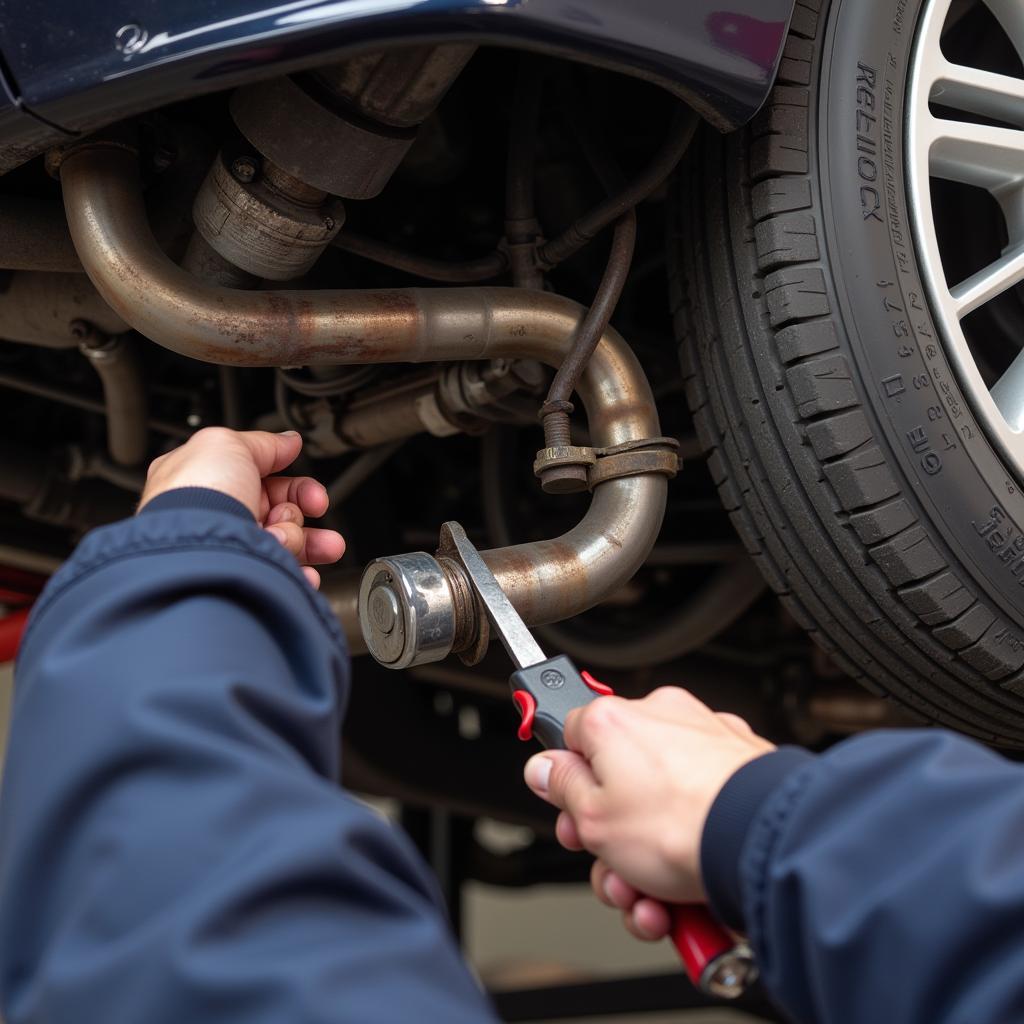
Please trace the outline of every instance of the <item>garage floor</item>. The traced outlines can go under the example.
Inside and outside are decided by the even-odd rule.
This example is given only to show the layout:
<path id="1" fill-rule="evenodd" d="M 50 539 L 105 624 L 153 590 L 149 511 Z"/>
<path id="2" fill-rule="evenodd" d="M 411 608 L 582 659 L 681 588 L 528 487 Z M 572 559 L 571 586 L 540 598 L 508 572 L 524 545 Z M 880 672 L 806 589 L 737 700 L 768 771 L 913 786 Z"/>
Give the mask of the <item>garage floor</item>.
<path id="1" fill-rule="evenodd" d="M 627 974 L 650 974 L 677 968 L 678 961 L 668 943 L 650 945 L 636 942 L 621 929 L 617 914 L 595 902 L 586 886 L 541 886 L 525 892 L 471 884 L 465 894 L 465 923 L 468 957 L 486 983 L 502 987 L 566 983 Z M 752 1017 L 732 1012 L 691 1013 L 646 1015 L 635 1019 L 635 1024 L 746 1024 Z M 0 669 L 0 741 L 6 736 L 11 688 L 11 672 Z M 634 1024 L 633 1018 L 600 1017 L 601 1024 Z M 578 1019 L 573 1024 L 588 1024 Z"/>
<path id="2" fill-rule="evenodd" d="M 634 940 L 621 928 L 617 913 L 597 903 L 586 886 L 541 886 L 525 892 L 471 884 L 465 892 L 466 937 L 469 958 L 486 982 L 502 988 L 523 984 L 554 984 L 633 974 L 653 974 L 681 968 L 670 943 L 646 944 Z M 593 1024 L 697 1024 L 746 1024 L 755 1018 L 729 1011 L 592 1018 Z"/>

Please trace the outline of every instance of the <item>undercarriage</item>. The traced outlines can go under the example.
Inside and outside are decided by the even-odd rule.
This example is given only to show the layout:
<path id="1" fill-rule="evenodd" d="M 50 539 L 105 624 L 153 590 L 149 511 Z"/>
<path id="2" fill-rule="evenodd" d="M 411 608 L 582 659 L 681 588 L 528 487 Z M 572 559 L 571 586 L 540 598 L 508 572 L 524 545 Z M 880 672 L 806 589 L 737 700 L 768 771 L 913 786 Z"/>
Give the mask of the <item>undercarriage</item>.
<path id="1" fill-rule="evenodd" d="M 687 105 L 648 84 L 552 59 L 452 44 L 370 53 L 344 63 L 161 109 L 48 153 L 7 176 L 0 214 L 3 229 L 2 366 L 4 565 L 44 577 L 85 530 L 132 512 L 148 461 L 203 427 L 297 429 L 304 435 L 306 468 L 330 485 L 331 520 L 349 539 L 344 567 L 324 572 L 323 587 L 358 656 L 370 640 L 379 663 L 360 657 L 348 748 L 351 785 L 465 813 L 534 822 L 545 813 L 518 790 L 505 676 L 456 567 L 423 554 L 445 577 L 445 635 L 360 629 L 357 588 L 364 564 L 397 551 L 435 552 L 441 522 L 463 521 L 518 610 L 546 644 L 607 675 L 625 694 L 641 694 L 664 682 L 682 682 L 777 734 L 815 741 L 888 718 L 894 712 L 842 679 L 764 592 L 764 582 L 721 512 L 690 417 L 673 344 L 666 291 L 664 222 L 671 177 L 693 142 L 699 119 Z M 393 762 L 378 740 L 384 728 L 402 733 Z"/>

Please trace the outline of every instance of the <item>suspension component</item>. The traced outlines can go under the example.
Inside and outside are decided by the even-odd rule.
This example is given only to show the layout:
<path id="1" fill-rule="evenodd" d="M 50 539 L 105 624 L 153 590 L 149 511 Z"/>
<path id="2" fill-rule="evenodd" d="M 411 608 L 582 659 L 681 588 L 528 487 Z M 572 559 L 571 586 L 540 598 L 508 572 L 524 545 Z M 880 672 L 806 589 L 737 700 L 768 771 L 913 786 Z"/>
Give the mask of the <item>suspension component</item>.
<path id="1" fill-rule="evenodd" d="M 338 455 L 357 449 L 371 448 L 425 432 L 440 437 L 463 433 L 479 433 L 488 428 L 487 411 L 515 392 L 537 393 L 544 384 L 543 368 L 536 361 L 499 359 L 487 363 L 465 362 L 445 366 L 435 373 L 413 377 L 361 392 L 338 417 L 326 400 L 306 405 L 298 417 L 311 425 L 308 434 L 311 453 L 320 456 Z"/>
<path id="2" fill-rule="evenodd" d="M 147 404 L 145 384 L 141 364 L 133 340 L 126 336 L 107 336 L 85 321 L 77 320 L 72 325 L 72 330 L 80 339 L 79 348 L 95 369 L 102 384 L 107 415 L 108 450 L 111 459 L 120 466 L 130 467 L 139 465 L 145 457 L 148 445 Z"/>

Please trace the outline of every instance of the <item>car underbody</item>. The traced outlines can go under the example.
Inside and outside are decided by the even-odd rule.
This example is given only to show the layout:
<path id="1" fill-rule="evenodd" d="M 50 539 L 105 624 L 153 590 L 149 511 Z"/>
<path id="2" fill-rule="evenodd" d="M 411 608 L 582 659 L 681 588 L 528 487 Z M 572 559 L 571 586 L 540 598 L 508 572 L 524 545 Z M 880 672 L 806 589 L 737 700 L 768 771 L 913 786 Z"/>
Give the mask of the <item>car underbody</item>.
<path id="1" fill-rule="evenodd" d="M 49 153 L 6 178 L 6 289 L 0 298 L 5 432 L 2 479 L 6 565 L 35 571 L 60 561 L 84 530 L 132 511 L 148 460 L 204 426 L 301 430 L 307 470 L 329 483 L 332 520 L 348 537 L 347 568 L 325 570 L 323 589 L 345 624 L 354 653 L 366 651 L 355 615 L 359 570 L 370 558 L 397 551 L 435 550 L 442 521 L 463 521 L 544 645 L 569 652 L 631 695 L 677 680 L 793 736 L 840 732 L 888 714 L 833 671 L 772 600 L 718 504 L 688 412 L 671 336 L 665 269 L 666 180 L 690 145 L 698 120 L 686 105 L 648 84 L 550 59 L 455 45 L 377 54 L 325 70 L 302 97 L 316 114 L 329 80 L 341 97 L 392 123 L 362 168 L 323 159 L 324 139 L 285 115 L 295 104 L 274 82 L 169 107 Z M 361 657 L 349 749 L 364 787 L 501 818 L 540 813 L 516 793 L 515 772 L 491 741 L 513 721 L 501 660 L 463 628 L 464 660 L 426 661 L 394 674 Z M 604 341 L 588 361 L 569 436 L 542 430 L 540 409 L 587 306 Z M 532 469 L 539 449 L 570 450 L 586 460 L 596 448 L 608 480 L 587 485 L 587 462 Z M 354 116 L 335 119 L 334 153 L 360 128 Z M 381 730 L 401 735 L 394 763 L 378 749 Z M 469 762 L 480 792 L 449 780 Z"/>
<path id="2" fill-rule="evenodd" d="M 729 312 L 706 287 L 680 285 L 681 239 L 697 251 L 712 244 L 691 212 L 705 203 L 702 149 L 724 166 L 740 158 L 717 138 L 728 120 L 694 98 L 603 67 L 463 40 L 379 49 L 159 105 L 34 152 L 3 176 L 0 202 L 0 585 L 11 608 L 30 600 L 86 530 L 132 513 L 149 461 L 202 428 L 297 430 L 305 437 L 302 470 L 326 482 L 333 504 L 326 520 L 348 538 L 344 564 L 323 570 L 323 588 L 358 657 L 345 748 L 347 784 L 462 819 L 493 818 L 536 826 L 533 843 L 500 856 L 470 836 L 463 844 L 461 875 L 514 885 L 580 873 L 549 839 L 552 819 L 521 787 L 507 664 L 443 546 L 442 523 L 461 522 L 546 652 L 566 652 L 628 697 L 676 682 L 776 739 L 820 746 L 861 729 L 918 719 L 850 678 L 849 663 L 766 562 L 767 545 L 729 523 L 751 504 L 752 487 L 734 489 L 722 467 L 726 442 L 708 426 L 708 387 Z M 770 150 L 793 120 L 787 112 L 815 26 L 806 9 L 795 17 L 774 100 L 747 137 L 734 233 L 758 252 L 751 322 L 797 330 L 760 291 L 813 253 L 769 244 L 800 198 L 795 168 Z M 848 430 L 854 413 L 807 398 L 803 362 L 761 380 L 767 396 L 811 409 L 801 445 L 816 452 L 838 409 Z M 387 560 L 400 552 L 437 577 L 438 605 L 416 621 L 400 589 L 372 595 L 407 563 Z M 954 237 L 964 215 L 992 216 L 978 189 L 969 201 L 935 204 L 939 240 Z M 1021 302 L 1007 295 L 999 330 L 984 330 L 986 355 L 1005 364 Z M 847 534 L 870 503 L 847 507 L 837 471 L 821 462 Z M 974 4 L 954 4 L 948 22 L 988 40 Z M 704 302 L 701 342 L 686 341 L 678 324 Z M 715 411 L 749 440 L 753 422 Z M 933 606 L 916 591 L 906 597 L 938 623 Z M 1002 680 L 1020 667 L 1008 661 L 984 670 Z M 733 443 L 727 459 L 747 470 L 752 464 Z M 375 572 L 359 605 L 362 568 Z M 782 495 L 791 481 L 777 472 L 771 486 Z M 699 368 L 685 346 L 711 354 Z M 997 224 L 985 246 L 1006 245 Z"/>

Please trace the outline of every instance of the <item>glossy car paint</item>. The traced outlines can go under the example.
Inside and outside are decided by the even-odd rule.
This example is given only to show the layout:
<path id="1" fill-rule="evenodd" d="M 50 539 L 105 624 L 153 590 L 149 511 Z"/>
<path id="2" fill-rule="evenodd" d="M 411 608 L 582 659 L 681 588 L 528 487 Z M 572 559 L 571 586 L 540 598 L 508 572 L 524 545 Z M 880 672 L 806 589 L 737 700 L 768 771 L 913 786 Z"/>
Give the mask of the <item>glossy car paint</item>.
<path id="1" fill-rule="evenodd" d="M 86 131 L 173 100 L 230 87 L 251 80 L 337 60 L 356 49 L 387 43 L 470 38 L 484 43 L 529 48 L 616 69 L 654 81 L 685 98 L 722 130 L 742 125 L 760 107 L 773 80 L 795 0 L 381 0 L 298 0 L 270 5 L 247 0 L 110 0 L 98 4 L 80 0 L 0 0 L 0 49 L 22 131 L 32 136 L 24 114 L 47 123 L 52 134 Z M 7 150 L 20 142 L 12 121 L 11 132 L 0 134 L 0 170 L 11 165 Z"/>

